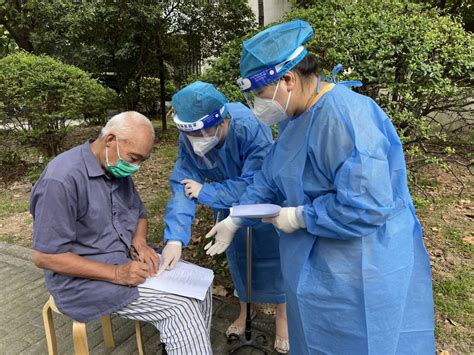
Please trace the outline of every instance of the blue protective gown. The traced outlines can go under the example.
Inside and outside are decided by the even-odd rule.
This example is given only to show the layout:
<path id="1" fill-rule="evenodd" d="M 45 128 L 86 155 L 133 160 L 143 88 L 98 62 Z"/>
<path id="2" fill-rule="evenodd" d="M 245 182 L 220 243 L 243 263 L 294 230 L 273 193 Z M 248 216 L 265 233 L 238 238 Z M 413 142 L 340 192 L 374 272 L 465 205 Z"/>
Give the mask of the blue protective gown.
<path id="1" fill-rule="evenodd" d="M 228 208 L 237 202 L 248 185 L 252 183 L 255 172 L 261 169 L 261 165 L 271 148 L 273 141 L 270 129 L 258 121 L 250 110 L 240 103 L 228 103 L 227 107 L 231 119 L 224 145 L 209 152 L 206 156 L 214 166 L 210 167 L 200 158 L 194 154 L 188 140 L 181 134 L 179 140 L 179 154 L 170 179 L 173 196 L 166 207 L 164 240 L 181 240 L 185 247 L 189 242 L 192 222 L 195 215 L 196 202 L 212 207 L 215 214 L 220 210 L 220 221 L 228 215 Z M 253 227 L 252 303 L 285 303 L 279 253 L 279 237 L 272 225 L 259 223 Z M 238 295 L 241 301 L 246 302 L 246 228 L 240 228 L 226 252 L 232 278 Z M 187 198 L 181 183 L 182 179 L 192 179 L 204 184 L 197 200 Z"/>
<path id="2" fill-rule="evenodd" d="M 434 354 L 434 316 L 429 258 L 423 243 L 421 226 L 417 218 L 407 185 L 406 169 L 402 146 L 395 129 L 388 117 L 374 101 L 369 98 L 355 93 L 341 85 L 337 85 L 305 113 L 288 121 L 254 181 L 240 200 L 241 204 L 270 202 L 286 206 L 304 206 L 304 218 L 307 228 L 287 234 L 280 231 L 280 250 L 287 302 L 291 353 L 296 354 Z"/>

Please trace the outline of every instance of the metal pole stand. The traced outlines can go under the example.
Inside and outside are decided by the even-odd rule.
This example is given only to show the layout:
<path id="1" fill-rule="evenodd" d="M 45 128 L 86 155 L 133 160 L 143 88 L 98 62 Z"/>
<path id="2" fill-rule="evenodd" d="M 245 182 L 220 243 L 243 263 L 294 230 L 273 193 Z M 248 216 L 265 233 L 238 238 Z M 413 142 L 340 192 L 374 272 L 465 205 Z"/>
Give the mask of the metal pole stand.
<path id="1" fill-rule="evenodd" d="M 228 344 L 232 343 L 237 340 L 240 341 L 229 350 L 229 354 L 233 354 L 244 348 L 248 348 L 255 349 L 266 355 L 270 354 L 266 348 L 268 342 L 264 334 L 260 335 L 252 339 L 251 325 L 252 321 L 251 316 L 251 297 L 252 275 L 252 227 L 247 227 L 246 254 L 246 296 L 246 323 L 244 336 L 229 337 Z"/>

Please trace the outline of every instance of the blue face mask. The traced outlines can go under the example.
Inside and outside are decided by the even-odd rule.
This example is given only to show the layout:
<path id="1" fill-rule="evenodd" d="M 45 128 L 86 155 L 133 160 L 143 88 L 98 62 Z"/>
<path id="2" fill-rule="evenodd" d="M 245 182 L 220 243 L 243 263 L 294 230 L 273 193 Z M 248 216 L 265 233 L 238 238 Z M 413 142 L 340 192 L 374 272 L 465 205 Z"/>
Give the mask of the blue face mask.
<path id="1" fill-rule="evenodd" d="M 114 165 L 110 164 L 108 160 L 108 149 L 106 146 L 106 169 L 111 175 L 115 177 L 120 178 L 126 177 L 138 171 L 140 167 L 139 165 L 129 163 L 123 160 L 120 156 L 118 141 L 116 137 L 116 143 L 118 160 Z"/>

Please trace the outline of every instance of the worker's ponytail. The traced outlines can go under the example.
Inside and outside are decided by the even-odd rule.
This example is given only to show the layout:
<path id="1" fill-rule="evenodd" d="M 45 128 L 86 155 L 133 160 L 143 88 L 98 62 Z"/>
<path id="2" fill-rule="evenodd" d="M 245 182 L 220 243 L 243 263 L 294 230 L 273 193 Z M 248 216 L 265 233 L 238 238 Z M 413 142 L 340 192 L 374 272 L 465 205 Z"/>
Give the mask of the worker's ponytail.
<path id="1" fill-rule="evenodd" d="M 309 53 L 291 70 L 297 72 L 302 78 L 307 79 L 311 78 L 312 76 L 316 76 L 320 74 L 321 69 L 318 64 L 316 58 L 311 54 Z"/>

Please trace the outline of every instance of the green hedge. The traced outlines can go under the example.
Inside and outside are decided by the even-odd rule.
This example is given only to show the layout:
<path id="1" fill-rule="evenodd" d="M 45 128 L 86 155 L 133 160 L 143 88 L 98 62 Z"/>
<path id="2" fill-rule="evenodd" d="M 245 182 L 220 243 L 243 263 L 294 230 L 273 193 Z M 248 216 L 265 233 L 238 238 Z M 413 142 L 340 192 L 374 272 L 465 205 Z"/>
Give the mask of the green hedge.
<path id="1" fill-rule="evenodd" d="M 45 154 L 49 156 L 58 154 L 61 149 L 61 144 L 68 131 L 68 126 L 71 120 L 85 120 L 104 121 L 106 117 L 106 108 L 116 108 L 117 97 L 114 91 L 104 87 L 82 70 L 73 66 L 67 65 L 53 58 L 46 56 L 37 56 L 24 52 L 19 52 L 0 59 L 0 120 L 3 125 L 20 132 L 25 141 L 37 147 Z"/>

